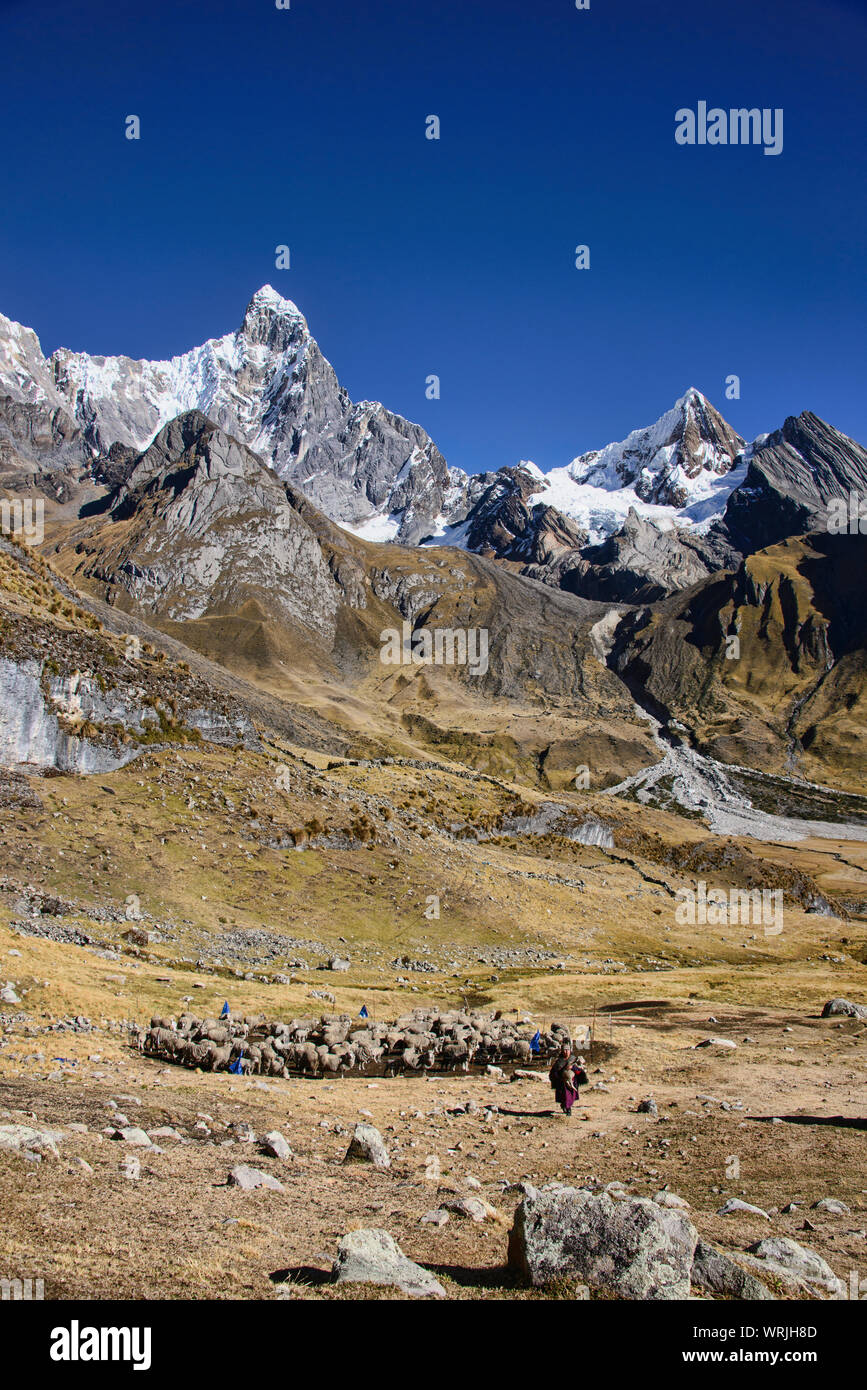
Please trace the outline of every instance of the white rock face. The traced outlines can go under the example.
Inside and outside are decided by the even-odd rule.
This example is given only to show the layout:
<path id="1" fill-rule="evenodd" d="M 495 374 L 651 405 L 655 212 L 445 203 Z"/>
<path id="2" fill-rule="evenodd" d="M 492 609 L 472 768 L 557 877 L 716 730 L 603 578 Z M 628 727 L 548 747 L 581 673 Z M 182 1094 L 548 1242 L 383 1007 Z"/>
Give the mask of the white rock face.
<path id="1" fill-rule="evenodd" d="M 154 725 L 154 709 L 142 702 L 143 690 L 128 681 L 116 689 L 104 689 L 94 675 L 78 672 L 66 677 L 45 677 L 40 660 L 15 661 L 0 657 L 0 766 L 50 768 L 83 774 L 103 774 L 117 770 L 137 756 L 140 749 L 134 738 Z M 218 710 L 196 707 L 185 711 L 185 723 L 213 742 L 232 743 L 247 737 L 251 727 L 246 717 L 234 719 Z M 104 730 L 119 726 L 133 734 L 133 741 L 127 745 L 111 737 L 85 737 L 63 728 L 60 721 L 89 722 Z"/>
<path id="2" fill-rule="evenodd" d="M 577 843 L 596 846 L 607 849 L 612 849 L 615 845 L 614 835 L 609 826 L 595 818 L 589 818 L 583 824 L 569 833 L 569 838 Z"/>
<path id="3" fill-rule="evenodd" d="M 40 684 L 41 664 L 34 661 L 16 663 L 0 657 L 0 765 L 13 766 L 30 764 L 36 767 L 52 767 L 76 773 L 104 773 L 116 770 L 135 756 L 135 748 L 118 752 L 61 730 L 57 715 L 47 704 Z M 90 714 L 95 712 L 91 701 Z"/>

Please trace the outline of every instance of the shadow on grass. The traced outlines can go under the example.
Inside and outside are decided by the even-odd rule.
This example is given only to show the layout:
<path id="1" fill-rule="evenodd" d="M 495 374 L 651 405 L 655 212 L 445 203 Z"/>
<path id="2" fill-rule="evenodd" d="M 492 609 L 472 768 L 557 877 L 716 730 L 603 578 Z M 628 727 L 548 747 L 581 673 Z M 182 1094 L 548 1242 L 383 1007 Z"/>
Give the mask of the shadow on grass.
<path id="1" fill-rule="evenodd" d="M 471 1267 L 425 1263 L 423 1267 L 438 1277 L 447 1278 L 461 1287 L 483 1287 L 493 1289 L 510 1289 L 521 1286 L 518 1276 L 505 1266 L 483 1267 Z"/>
<path id="2" fill-rule="evenodd" d="M 506 1108 L 498 1106 L 497 1111 L 498 1115 L 515 1118 L 532 1118 L 536 1119 L 547 1118 L 557 1118 L 562 1117 L 562 1113 L 559 1109 L 525 1110 Z M 583 1111 L 586 1107 L 586 1102 L 575 1102 L 576 1111 Z"/>
<path id="3" fill-rule="evenodd" d="M 520 1278 L 505 1266 L 485 1267 L 471 1267 L 422 1263 L 421 1267 L 438 1277 L 446 1277 L 460 1287 L 505 1290 L 522 1287 Z M 296 1285 L 314 1287 L 333 1284 L 332 1271 L 310 1266 L 295 1266 L 272 1271 L 268 1276 L 273 1285 L 281 1285 L 290 1282 Z"/>
<path id="4" fill-rule="evenodd" d="M 280 1285 L 290 1281 L 297 1284 L 304 1284 L 310 1286 L 318 1286 L 332 1283 L 332 1271 L 310 1266 L 297 1266 L 277 1270 L 270 1273 L 268 1277 L 272 1283 Z"/>
<path id="5" fill-rule="evenodd" d="M 859 1130 L 867 1130 L 867 1118 L 858 1117 L 797 1115 L 782 1115 L 780 1116 L 754 1116 L 748 1117 L 758 1123 L 772 1123 L 776 1121 L 795 1124 L 831 1126 Z"/>

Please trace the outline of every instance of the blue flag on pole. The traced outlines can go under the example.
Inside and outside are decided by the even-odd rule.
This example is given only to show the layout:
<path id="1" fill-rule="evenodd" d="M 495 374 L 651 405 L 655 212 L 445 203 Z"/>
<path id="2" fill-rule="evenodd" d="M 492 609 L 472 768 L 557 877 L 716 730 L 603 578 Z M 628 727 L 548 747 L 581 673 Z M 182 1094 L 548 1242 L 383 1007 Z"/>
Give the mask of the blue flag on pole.
<path id="1" fill-rule="evenodd" d="M 538 1054 L 540 1050 L 540 1041 L 541 1039 L 540 1030 L 537 1030 L 533 1037 L 531 1038 L 530 1043 L 531 1050 L 534 1054 Z"/>
<path id="2" fill-rule="evenodd" d="M 230 1009 L 228 1001 L 226 1001 L 223 1006 L 220 1017 L 223 1018 L 228 1018 L 230 1014 Z"/>
<path id="3" fill-rule="evenodd" d="M 234 1062 L 230 1063 L 229 1070 L 232 1073 L 238 1075 L 243 1074 L 242 1058 L 241 1058 L 240 1054 Z"/>
<path id="4" fill-rule="evenodd" d="M 359 1016 L 361 1018 L 368 1018 L 369 1014 L 366 1005 L 362 1005 Z"/>

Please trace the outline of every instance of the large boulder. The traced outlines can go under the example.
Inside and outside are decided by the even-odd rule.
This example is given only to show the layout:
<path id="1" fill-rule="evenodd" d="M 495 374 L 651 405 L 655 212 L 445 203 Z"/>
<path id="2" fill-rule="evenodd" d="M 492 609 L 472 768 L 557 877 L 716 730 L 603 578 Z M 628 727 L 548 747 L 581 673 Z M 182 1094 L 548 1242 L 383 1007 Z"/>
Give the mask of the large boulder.
<path id="1" fill-rule="evenodd" d="M 390 1167 L 390 1159 L 382 1135 L 374 1126 L 360 1123 L 355 1126 L 354 1133 L 343 1162 L 367 1162 L 378 1168 L 385 1169 Z"/>
<path id="2" fill-rule="evenodd" d="M 597 1196 L 587 1190 L 561 1187 L 528 1193 L 518 1207 L 509 1240 L 509 1264 L 538 1286 L 564 1276 L 633 1299 L 669 1300 L 689 1298 L 690 1274 L 699 1234 L 683 1212 L 665 1209 L 644 1198 L 615 1200 L 606 1193 Z"/>
<path id="3" fill-rule="evenodd" d="M 338 1283 L 365 1283 L 397 1287 L 412 1297 L 446 1297 L 445 1290 L 433 1275 L 404 1255 L 399 1246 L 387 1232 L 377 1229 L 352 1231 L 341 1239 L 333 1269 L 334 1280 Z"/>
<path id="4" fill-rule="evenodd" d="M 841 1016 L 852 1017 L 861 1020 L 867 1020 L 867 1007 L 842 998 L 837 997 L 827 1002 L 822 1009 L 822 1018 Z"/>

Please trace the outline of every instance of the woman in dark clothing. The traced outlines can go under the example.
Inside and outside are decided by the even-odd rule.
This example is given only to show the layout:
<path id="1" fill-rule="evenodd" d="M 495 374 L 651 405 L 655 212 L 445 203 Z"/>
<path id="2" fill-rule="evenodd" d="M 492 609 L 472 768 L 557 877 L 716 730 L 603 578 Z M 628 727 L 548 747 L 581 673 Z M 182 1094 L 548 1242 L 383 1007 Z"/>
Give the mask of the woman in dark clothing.
<path id="1" fill-rule="evenodd" d="M 580 1063 L 573 1061 L 570 1044 L 564 1044 L 549 1073 L 549 1079 L 555 1094 L 555 1098 L 566 1116 L 571 1116 L 572 1107 L 578 1098 L 578 1082 L 574 1074 Z"/>

